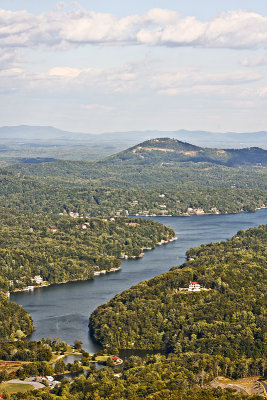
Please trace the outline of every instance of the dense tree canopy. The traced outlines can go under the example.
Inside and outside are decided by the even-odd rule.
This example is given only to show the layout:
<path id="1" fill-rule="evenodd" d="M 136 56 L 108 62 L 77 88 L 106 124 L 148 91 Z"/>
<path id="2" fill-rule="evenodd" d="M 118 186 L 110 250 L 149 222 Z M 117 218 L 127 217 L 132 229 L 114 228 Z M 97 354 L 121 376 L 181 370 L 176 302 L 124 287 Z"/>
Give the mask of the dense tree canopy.
<path id="1" fill-rule="evenodd" d="M 142 252 L 143 248 L 153 248 L 162 240 L 168 240 L 175 235 L 172 228 L 168 228 L 157 222 L 143 219 L 121 218 L 102 219 L 98 218 L 73 218 L 68 215 L 42 214 L 29 214 L 17 216 L 7 212 L 1 214 L 0 235 L 0 276 L 10 281 L 9 290 L 35 284 L 32 280 L 36 275 L 40 275 L 43 280 L 51 283 L 92 278 L 95 271 L 108 270 L 119 267 L 121 262 L 119 258 L 125 255 L 129 257 L 138 257 Z"/>
<path id="2" fill-rule="evenodd" d="M 143 282 L 120 294 L 106 304 L 99 307 L 90 317 L 91 334 L 102 344 L 121 348 L 154 349 L 181 354 L 185 352 L 202 353 L 224 357 L 229 360 L 228 373 L 240 376 L 251 373 L 257 363 L 259 369 L 263 369 L 264 339 L 264 328 L 266 324 L 264 313 L 267 251 L 266 247 L 267 237 L 267 225 L 239 232 L 232 239 L 225 242 L 203 245 L 198 248 L 188 250 L 188 260 L 185 264 L 151 280 Z M 188 287 L 191 280 L 198 281 L 206 290 L 195 292 L 182 291 L 178 289 Z"/>

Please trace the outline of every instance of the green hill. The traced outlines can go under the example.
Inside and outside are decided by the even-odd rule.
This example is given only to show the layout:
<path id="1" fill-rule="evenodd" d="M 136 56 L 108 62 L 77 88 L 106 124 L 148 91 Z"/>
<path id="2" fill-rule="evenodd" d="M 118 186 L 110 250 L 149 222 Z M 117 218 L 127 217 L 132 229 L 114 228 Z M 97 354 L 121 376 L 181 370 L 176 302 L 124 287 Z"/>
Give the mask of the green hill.
<path id="1" fill-rule="evenodd" d="M 115 155 L 109 157 L 103 162 L 109 164 L 109 163 L 138 164 L 154 164 L 161 163 L 190 162 L 206 162 L 229 166 L 233 166 L 251 164 L 258 165 L 260 164 L 267 165 L 267 151 L 256 147 L 241 149 L 217 149 L 203 148 L 174 139 L 166 138 L 159 138 L 155 139 L 149 140 L 130 148 Z"/>
<path id="2" fill-rule="evenodd" d="M 103 345 L 110 345 L 121 348 L 152 349 L 181 354 L 187 352 L 202 353 L 229 358 L 229 363 L 242 363 L 247 366 L 256 362 L 261 363 L 264 352 L 264 328 L 267 324 L 264 319 L 266 270 L 267 254 L 266 250 L 267 232 L 267 225 L 263 225 L 258 228 L 252 228 L 246 231 L 240 231 L 230 240 L 223 242 L 210 244 L 191 249 L 187 253 L 188 261 L 180 267 L 173 268 L 171 271 L 139 284 L 118 295 L 112 300 L 98 308 L 89 319 L 92 336 Z M 198 281 L 204 290 L 197 292 L 190 292 L 179 289 L 188 287 L 190 281 Z"/>

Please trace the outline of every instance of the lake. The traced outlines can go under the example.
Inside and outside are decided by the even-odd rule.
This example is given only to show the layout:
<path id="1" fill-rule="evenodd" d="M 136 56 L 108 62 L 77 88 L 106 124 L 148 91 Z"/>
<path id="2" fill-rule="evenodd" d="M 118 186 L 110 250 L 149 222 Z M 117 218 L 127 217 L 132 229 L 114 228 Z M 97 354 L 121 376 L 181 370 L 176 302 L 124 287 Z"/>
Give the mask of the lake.
<path id="1" fill-rule="evenodd" d="M 12 293 L 10 298 L 25 308 L 32 316 L 36 329 L 31 336 L 31 340 L 38 340 L 42 337 L 59 337 L 71 345 L 76 340 L 82 340 L 83 348 L 91 353 L 96 351 L 100 348 L 90 338 L 88 328 L 88 320 L 90 315 L 97 307 L 121 292 L 140 282 L 151 278 L 167 271 L 173 266 L 181 264 L 185 261 L 185 253 L 188 248 L 202 244 L 224 240 L 231 237 L 239 230 L 267 223 L 267 208 L 251 213 L 246 213 L 222 215 L 207 215 L 184 217 L 153 217 L 153 219 L 173 228 L 179 240 L 158 247 L 151 251 L 146 251 L 143 259 L 133 260 L 123 260 L 120 271 L 99 276 L 92 280 L 75 282 L 51 286 L 37 289 L 32 292 L 22 292 Z"/>

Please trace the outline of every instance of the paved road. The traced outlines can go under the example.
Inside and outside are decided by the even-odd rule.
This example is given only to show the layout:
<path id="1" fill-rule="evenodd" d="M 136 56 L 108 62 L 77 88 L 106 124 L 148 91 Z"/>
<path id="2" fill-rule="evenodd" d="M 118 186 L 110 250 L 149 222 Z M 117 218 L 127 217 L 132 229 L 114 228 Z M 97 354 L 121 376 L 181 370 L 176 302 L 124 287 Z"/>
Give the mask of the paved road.
<path id="1" fill-rule="evenodd" d="M 263 381 L 259 380 L 261 381 L 257 381 L 261 383 L 260 384 L 264 387 L 265 391 L 265 396 L 267 392 L 267 384 Z"/>

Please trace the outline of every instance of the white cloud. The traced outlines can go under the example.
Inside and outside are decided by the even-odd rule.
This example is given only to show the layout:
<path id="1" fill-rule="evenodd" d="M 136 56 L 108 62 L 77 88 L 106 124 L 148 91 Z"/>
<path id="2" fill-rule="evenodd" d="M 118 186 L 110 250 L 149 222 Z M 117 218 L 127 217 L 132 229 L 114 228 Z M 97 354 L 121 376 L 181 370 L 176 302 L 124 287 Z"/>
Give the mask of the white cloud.
<path id="1" fill-rule="evenodd" d="M 257 90 L 259 91 L 257 92 L 260 97 L 261 98 L 265 99 L 266 98 L 267 100 L 267 86 L 265 87 L 263 87 Z"/>
<path id="2" fill-rule="evenodd" d="M 267 65 L 267 55 L 259 57 L 250 57 L 243 59 L 241 63 L 243 66 L 252 67 L 264 66 Z"/>
<path id="3" fill-rule="evenodd" d="M 18 51 L 17 49 L 9 48 L 4 48 L 0 49 L 0 69 L 4 69 L 9 67 L 12 68 L 22 61 L 20 55 L 19 57 Z"/>
<path id="4" fill-rule="evenodd" d="M 27 47 L 32 48 L 40 46 L 54 47 L 64 49 L 75 46 L 87 44 L 102 45 L 135 45 L 142 44 L 162 46 L 192 46 L 210 48 L 247 48 L 251 49 L 260 48 L 267 48 L 267 18 L 259 14 L 241 10 L 223 13 L 208 21 L 203 22 L 198 20 L 193 16 L 183 17 L 178 12 L 158 8 L 152 9 L 143 15 L 131 15 L 119 18 L 111 14 L 87 11 L 78 6 L 66 10 L 63 3 L 51 11 L 37 15 L 30 14 L 26 11 L 11 11 L 0 9 L 0 45 L 6 47 Z"/>
<path id="5" fill-rule="evenodd" d="M 50 76 L 61 77 L 70 79 L 78 77 L 82 70 L 77 68 L 63 67 L 54 67 L 48 71 L 48 75 Z"/>
<path id="6" fill-rule="evenodd" d="M 91 100 L 96 96 L 109 96 L 113 97 L 117 95 L 138 96 L 146 95 L 150 96 L 161 95 L 202 94 L 219 96 L 240 94 L 253 85 L 264 82 L 261 75 L 252 70 L 239 70 L 226 73 L 211 73 L 198 68 L 185 68 L 161 67 L 154 62 L 134 62 L 111 68 L 72 68 L 65 66 L 55 66 L 46 72 L 32 73 L 16 67 L 3 70 L 1 75 L 6 77 L 1 83 L 2 90 L 11 92 L 18 91 L 45 95 L 52 93 L 61 96 L 73 96 L 73 92 L 79 97 Z M 93 102 L 83 104 L 82 108 L 90 110 L 98 109 L 104 106 L 103 110 L 108 111 L 105 104 Z M 263 98 L 264 96 L 258 92 L 258 96 Z"/>
<path id="7" fill-rule="evenodd" d="M 81 108 L 84 109 L 91 111 L 109 112 L 114 111 L 115 109 L 114 107 L 101 104 L 85 104 L 81 105 Z"/>

